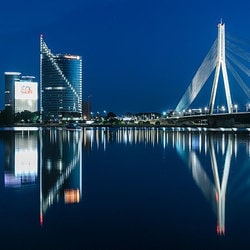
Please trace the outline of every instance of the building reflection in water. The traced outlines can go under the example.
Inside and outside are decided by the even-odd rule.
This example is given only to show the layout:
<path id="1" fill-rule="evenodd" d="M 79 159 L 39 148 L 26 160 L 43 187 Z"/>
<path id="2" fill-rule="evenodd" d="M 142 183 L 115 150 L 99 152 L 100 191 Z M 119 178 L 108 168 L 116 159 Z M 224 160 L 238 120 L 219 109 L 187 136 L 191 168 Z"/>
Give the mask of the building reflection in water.
<path id="1" fill-rule="evenodd" d="M 39 135 L 40 141 L 40 207 L 40 224 L 43 225 L 44 215 L 49 207 L 63 198 L 66 204 L 73 203 L 79 203 L 81 199 L 82 195 L 82 131 L 75 131 L 51 129 L 46 131 L 46 129 L 41 131 Z"/>
<path id="2" fill-rule="evenodd" d="M 38 172 L 38 147 L 37 132 L 29 130 L 25 131 L 19 130 L 21 131 L 9 131 L 4 132 L 5 140 L 5 149 L 4 147 L 5 156 L 4 184 L 5 188 L 17 188 L 26 185 L 34 184 L 37 182 Z"/>
<path id="3" fill-rule="evenodd" d="M 82 195 L 82 137 L 83 139 L 82 131 L 75 131 L 52 129 L 29 129 L 31 128 L 18 131 L 1 131 L 1 137 L 4 141 L 5 164 L 4 171 L 4 184 L 5 188 L 20 188 L 24 185 L 40 185 L 40 223 L 42 226 L 44 219 L 44 215 L 49 207 L 63 199 L 66 204 L 73 203 L 79 203 Z"/>
<path id="4" fill-rule="evenodd" d="M 5 140 L 5 158 L 4 184 L 6 188 L 12 187 L 16 188 L 26 184 L 33 184 L 39 181 L 40 189 L 40 223 L 43 224 L 46 212 L 50 206 L 63 199 L 66 204 L 80 202 L 82 197 L 82 154 L 83 150 L 107 150 L 109 145 L 113 143 L 118 144 L 143 144 L 144 146 L 157 147 L 165 154 L 170 148 L 175 150 L 188 167 L 194 181 L 211 206 L 217 217 L 217 225 L 216 230 L 219 235 L 225 235 L 225 226 L 226 192 L 230 183 L 230 169 L 237 164 L 237 175 L 233 182 L 240 178 L 240 183 L 235 184 L 242 189 L 248 184 L 248 176 L 244 174 L 244 180 L 241 172 L 246 170 L 240 167 L 239 164 L 246 166 L 250 156 L 250 138 L 248 133 L 218 132 L 212 132 L 196 130 L 187 130 L 159 128 L 141 128 L 137 129 L 125 127 L 127 128 L 85 128 L 81 131 L 71 131 L 60 129 L 40 129 L 36 131 L 10 131 L 4 132 Z M 246 158 L 244 162 L 241 156 Z"/>

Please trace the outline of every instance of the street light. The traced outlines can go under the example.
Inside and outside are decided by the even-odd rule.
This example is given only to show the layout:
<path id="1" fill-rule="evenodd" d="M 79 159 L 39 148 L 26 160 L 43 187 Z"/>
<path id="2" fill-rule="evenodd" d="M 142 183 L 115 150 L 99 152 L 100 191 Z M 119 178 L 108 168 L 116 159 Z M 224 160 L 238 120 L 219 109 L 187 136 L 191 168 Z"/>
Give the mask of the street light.
<path id="1" fill-rule="evenodd" d="M 250 103 L 246 104 L 246 111 L 247 113 L 250 109 Z"/>
<path id="2" fill-rule="evenodd" d="M 204 109 L 206 115 L 208 111 L 208 108 L 206 107 Z"/>
<path id="3" fill-rule="evenodd" d="M 238 105 L 236 104 L 234 106 L 236 114 L 238 111 Z"/>

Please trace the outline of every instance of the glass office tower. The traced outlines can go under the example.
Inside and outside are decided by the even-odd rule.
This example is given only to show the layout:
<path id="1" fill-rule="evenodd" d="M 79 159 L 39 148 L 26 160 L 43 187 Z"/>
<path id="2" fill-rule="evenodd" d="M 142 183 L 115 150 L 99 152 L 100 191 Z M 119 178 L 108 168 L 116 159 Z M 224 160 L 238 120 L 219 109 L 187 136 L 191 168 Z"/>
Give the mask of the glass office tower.
<path id="1" fill-rule="evenodd" d="M 40 103 L 40 109 L 42 117 L 42 121 L 57 121 L 73 119 L 80 119 L 82 116 L 82 57 L 77 55 L 61 54 L 54 55 L 47 46 L 41 34 L 40 41 L 40 96 L 41 94 Z"/>

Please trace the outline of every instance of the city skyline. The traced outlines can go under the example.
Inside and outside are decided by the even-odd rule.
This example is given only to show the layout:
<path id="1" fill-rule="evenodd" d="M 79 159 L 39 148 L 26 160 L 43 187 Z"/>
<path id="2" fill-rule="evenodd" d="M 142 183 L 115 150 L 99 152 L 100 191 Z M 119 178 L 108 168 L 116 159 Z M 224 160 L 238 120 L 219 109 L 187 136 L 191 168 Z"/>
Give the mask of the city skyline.
<path id="1" fill-rule="evenodd" d="M 93 111 L 99 111 L 106 110 L 121 114 L 127 112 L 160 112 L 175 107 L 185 91 L 204 57 L 217 36 L 217 25 L 222 17 L 226 25 L 226 32 L 247 40 L 249 36 L 250 22 L 247 11 L 250 4 L 246 1 L 240 1 L 236 4 L 230 1 L 212 1 L 205 3 L 195 0 L 190 2 L 180 1 L 170 3 L 166 1 L 99 0 L 91 1 L 82 1 L 74 0 L 69 3 L 65 1 L 44 1 L 39 8 L 32 2 L 21 3 L 17 1 L 13 3 L 4 3 L 4 12 L 0 15 L 2 46 L 0 66 L 2 73 L 2 81 L 0 91 L 2 100 L 0 104 L 2 110 L 4 106 L 4 71 L 15 71 L 34 76 L 39 80 L 39 37 L 42 32 L 54 53 L 67 53 L 83 55 L 83 99 L 90 99 Z"/>

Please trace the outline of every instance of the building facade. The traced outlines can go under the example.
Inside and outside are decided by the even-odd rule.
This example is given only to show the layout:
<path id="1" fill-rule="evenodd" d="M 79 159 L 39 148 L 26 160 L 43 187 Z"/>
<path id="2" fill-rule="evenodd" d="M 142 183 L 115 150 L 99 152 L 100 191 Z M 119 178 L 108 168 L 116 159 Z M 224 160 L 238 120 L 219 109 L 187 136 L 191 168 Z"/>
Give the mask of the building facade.
<path id="1" fill-rule="evenodd" d="M 5 81 L 5 108 L 10 107 L 13 109 L 13 113 L 14 111 L 14 107 L 15 87 L 15 83 L 16 81 L 20 81 L 21 77 L 21 73 L 19 72 L 6 72 L 4 73 Z"/>
<path id="2" fill-rule="evenodd" d="M 20 113 L 26 110 L 32 112 L 37 112 L 38 110 L 38 82 L 35 81 L 35 77 L 31 76 L 22 76 L 20 80 L 15 82 L 15 113 Z"/>
<path id="3" fill-rule="evenodd" d="M 52 54 L 43 39 L 43 35 L 40 38 L 40 109 L 42 121 L 58 121 L 72 119 L 80 119 L 82 116 L 82 56 L 65 54 Z"/>
<path id="4" fill-rule="evenodd" d="M 12 108 L 12 112 L 15 113 L 26 111 L 35 112 L 39 111 L 38 110 L 38 82 L 35 81 L 35 77 L 33 76 L 22 76 L 20 72 L 5 72 L 5 108 L 10 107 Z"/>

